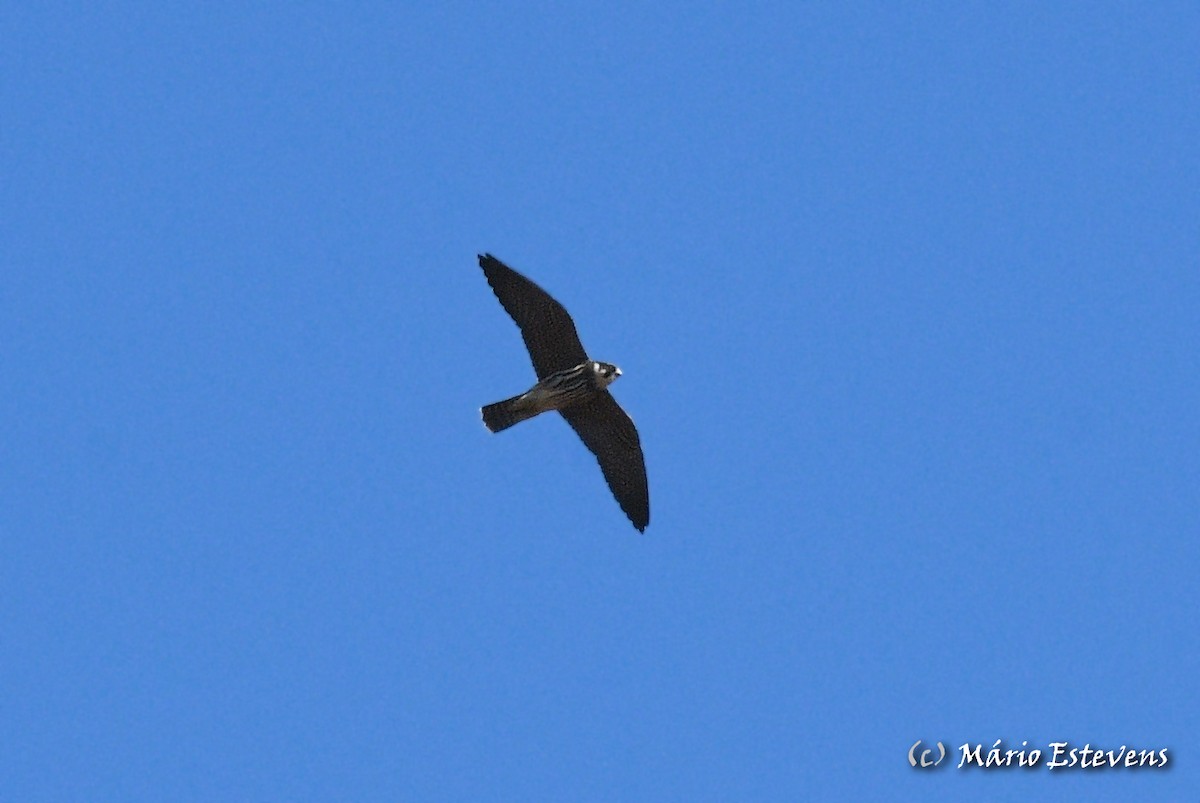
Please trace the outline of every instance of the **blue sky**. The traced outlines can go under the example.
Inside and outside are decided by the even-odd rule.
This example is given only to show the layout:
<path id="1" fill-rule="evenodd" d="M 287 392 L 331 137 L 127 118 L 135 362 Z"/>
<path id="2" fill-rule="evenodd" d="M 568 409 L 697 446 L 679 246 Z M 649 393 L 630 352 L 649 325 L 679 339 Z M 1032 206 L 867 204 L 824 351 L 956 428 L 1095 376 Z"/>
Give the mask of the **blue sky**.
<path id="1" fill-rule="evenodd" d="M 6 4 L 0 63 L 0 798 L 7 800 L 582 800 L 1182 799 L 1197 788 L 1200 428 L 1200 10 L 1192 3 L 845 4 L 131 4 Z M 475 265 L 479 251 L 490 251 L 540 282 L 570 309 L 590 354 L 623 367 L 614 391 L 640 428 L 651 486 L 652 524 L 638 536 L 612 500 L 591 457 L 561 420 L 549 415 L 495 436 L 481 427 L 477 407 L 524 390 L 534 378 L 519 337 Z M 1169 770 L 911 770 L 905 754 L 914 741 L 1169 749 Z"/>

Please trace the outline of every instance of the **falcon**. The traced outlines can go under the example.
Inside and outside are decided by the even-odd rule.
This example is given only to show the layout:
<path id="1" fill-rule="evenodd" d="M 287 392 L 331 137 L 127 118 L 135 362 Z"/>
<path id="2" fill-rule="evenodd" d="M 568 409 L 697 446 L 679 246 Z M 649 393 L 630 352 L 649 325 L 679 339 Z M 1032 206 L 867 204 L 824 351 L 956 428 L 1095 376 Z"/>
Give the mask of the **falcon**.
<path id="1" fill-rule="evenodd" d="M 622 374 L 616 365 L 589 359 L 566 309 L 539 286 L 488 253 L 478 256 L 480 266 L 498 300 L 520 329 L 538 380 L 528 392 L 481 408 L 484 425 L 494 434 L 547 411 L 558 411 L 595 456 L 612 494 L 634 526 L 643 533 L 649 522 L 648 486 L 640 440 L 633 422 L 606 388 Z"/>

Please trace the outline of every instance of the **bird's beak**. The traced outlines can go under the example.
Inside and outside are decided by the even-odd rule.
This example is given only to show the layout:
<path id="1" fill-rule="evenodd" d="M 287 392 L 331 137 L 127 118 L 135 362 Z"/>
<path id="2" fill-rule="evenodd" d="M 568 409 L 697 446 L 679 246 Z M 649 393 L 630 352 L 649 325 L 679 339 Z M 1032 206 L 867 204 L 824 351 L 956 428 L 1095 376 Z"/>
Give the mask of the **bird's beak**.
<path id="1" fill-rule="evenodd" d="M 622 372 L 620 368 L 616 366 L 615 371 L 615 375 L 617 376 L 621 376 Z"/>

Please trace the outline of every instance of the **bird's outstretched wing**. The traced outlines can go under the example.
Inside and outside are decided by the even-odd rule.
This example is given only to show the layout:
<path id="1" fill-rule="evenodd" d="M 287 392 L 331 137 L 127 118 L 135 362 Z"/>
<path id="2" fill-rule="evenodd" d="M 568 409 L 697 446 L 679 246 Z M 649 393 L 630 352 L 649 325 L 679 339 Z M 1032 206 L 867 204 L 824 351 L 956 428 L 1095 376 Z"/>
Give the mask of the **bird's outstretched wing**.
<path id="1" fill-rule="evenodd" d="M 596 457 L 607 483 L 620 506 L 636 528 L 643 533 L 649 522 L 649 501 L 646 471 L 639 437 L 633 422 L 608 391 L 599 392 L 589 401 L 560 410 L 562 415 Z"/>
<path id="2" fill-rule="evenodd" d="M 588 359 L 573 322 L 565 308 L 537 285 L 489 254 L 481 254 L 478 261 L 491 287 L 502 305 L 519 327 L 539 380 L 557 372 L 575 367 Z"/>

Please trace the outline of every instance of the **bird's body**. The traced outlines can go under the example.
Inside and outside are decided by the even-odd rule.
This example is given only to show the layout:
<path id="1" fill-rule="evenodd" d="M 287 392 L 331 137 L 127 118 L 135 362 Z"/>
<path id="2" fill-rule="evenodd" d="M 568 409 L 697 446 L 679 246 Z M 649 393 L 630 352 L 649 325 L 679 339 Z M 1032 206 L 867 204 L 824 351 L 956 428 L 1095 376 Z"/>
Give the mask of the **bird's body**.
<path id="1" fill-rule="evenodd" d="M 491 432 L 498 432 L 544 412 L 561 410 L 588 399 L 596 392 L 605 388 L 621 374 L 620 369 L 611 364 L 589 361 L 567 370 L 556 372 L 537 382 L 529 391 L 507 400 L 486 406 L 481 410 L 485 424 Z"/>
<path id="2" fill-rule="evenodd" d="M 489 430 L 496 433 L 542 413 L 557 409 L 597 458 L 608 485 L 623 510 L 637 529 L 643 532 L 649 521 L 648 488 L 640 440 L 632 421 L 606 389 L 622 372 L 615 365 L 588 359 L 567 310 L 535 284 L 487 253 L 479 256 L 480 265 L 498 299 L 520 328 L 539 380 L 528 392 L 481 408 L 483 420 Z"/>

